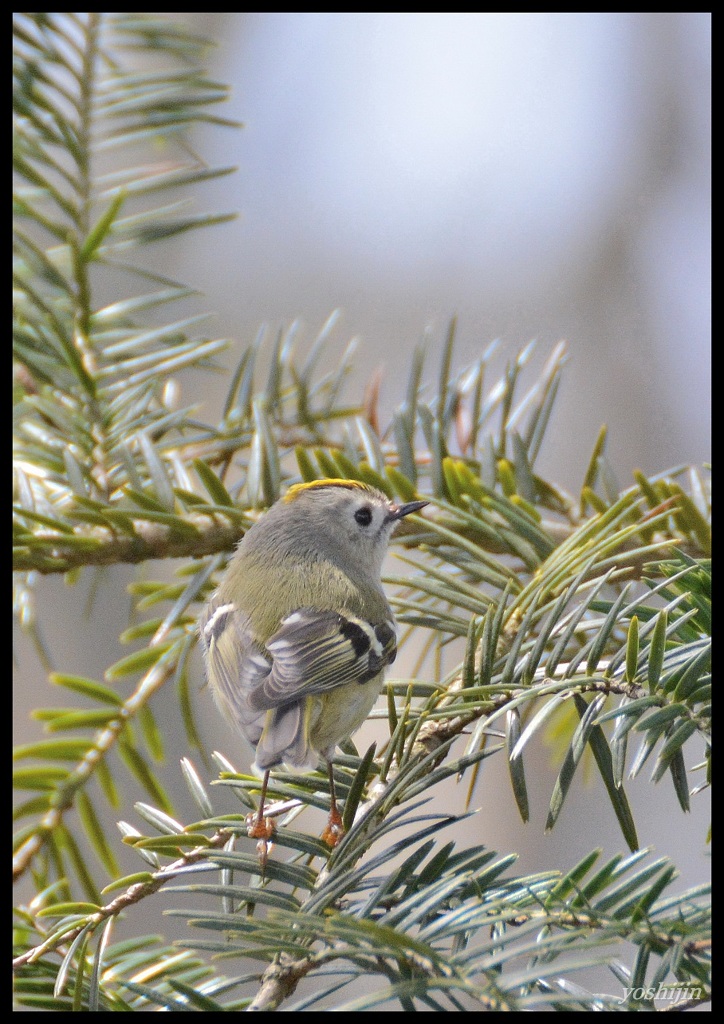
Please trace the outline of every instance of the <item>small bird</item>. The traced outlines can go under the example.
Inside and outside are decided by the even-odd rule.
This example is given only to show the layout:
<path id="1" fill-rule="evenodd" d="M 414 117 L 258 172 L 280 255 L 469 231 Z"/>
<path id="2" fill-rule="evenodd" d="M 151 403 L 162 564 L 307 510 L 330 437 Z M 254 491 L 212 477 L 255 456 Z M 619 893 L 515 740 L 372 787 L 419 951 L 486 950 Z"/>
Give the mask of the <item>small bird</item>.
<path id="1" fill-rule="evenodd" d="M 331 801 L 329 821 L 321 838 L 334 847 L 345 832 L 336 802 L 332 765 L 336 745 L 355 731 L 366 718 L 380 692 L 384 671 L 396 656 L 396 623 L 380 582 L 382 564 L 394 527 L 402 518 L 425 507 L 424 499 L 395 505 L 378 489 L 354 480 L 324 479 L 295 485 L 243 536 L 220 584 L 200 616 L 199 629 L 209 684 L 222 714 L 255 746 L 255 769 L 264 773 L 258 813 L 248 816 L 249 835 L 265 843 L 272 837 L 275 825 L 263 815 L 270 768 L 282 763 L 297 769 L 315 769 L 321 756 L 327 763 Z"/>

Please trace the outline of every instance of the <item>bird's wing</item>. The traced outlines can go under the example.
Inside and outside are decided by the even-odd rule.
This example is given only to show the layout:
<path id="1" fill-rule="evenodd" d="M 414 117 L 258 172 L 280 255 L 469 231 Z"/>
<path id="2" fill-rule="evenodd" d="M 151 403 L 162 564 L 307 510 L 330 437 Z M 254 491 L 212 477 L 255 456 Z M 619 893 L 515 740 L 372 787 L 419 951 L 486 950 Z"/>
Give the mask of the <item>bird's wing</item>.
<path id="1" fill-rule="evenodd" d="M 247 699 L 250 709 L 264 711 L 310 695 L 323 693 L 343 684 L 367 682 L 379 674 L 384 667 L 394 661 L 396 653 L 396 636 L 394 624 L 391 620 L 375 624 L 331 610 L 300 608 L 283 619 L 278 630 L 265 645 L 272 660 L 271 669 L 263 678 L 258 677 Z"/>
<path id="2" fill-rule="evenodd" d="M 215 594 L 202 613 L 198 627 L 205 659 L 208 677 L 217 700 L 236 724 L 253 744 L 257 744 L 264 725 L 265 712 L 251 707 L 248 698 L 271 672 L 272 663 L 263 646 L 254 640 L 248 616 L 241 612 L 233 602 L 223 601 Z"/>

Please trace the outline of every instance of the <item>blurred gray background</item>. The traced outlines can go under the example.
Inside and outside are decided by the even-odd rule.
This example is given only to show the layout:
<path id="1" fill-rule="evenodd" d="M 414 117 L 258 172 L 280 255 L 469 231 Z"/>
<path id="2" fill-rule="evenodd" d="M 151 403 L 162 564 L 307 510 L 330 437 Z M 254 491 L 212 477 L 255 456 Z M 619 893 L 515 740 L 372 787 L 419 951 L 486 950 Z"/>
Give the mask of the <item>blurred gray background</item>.
<path id="1" fill-rule="evenodd" d="M 197 210 L 240 211 L 240 219 L 164 246 L 161 271 L 204 290 L 202 308 L 217 312 L 211 334 L 233 338 L 227 365 L 232 366 L 264 321 L 274 330 L 299 317 L 303 334 L 312 337 L 335 307 L 343 311 L 336 329 L 340 350 L 353 335 L 361 339 L 348 395 L 356 400 L 375 367 L 383 366 L 382 419 L 402 397 L 413 347 L 430 327 L 431 375 L 438 368 L 434 352 L 452 314 L 459 316 L 456 369 L 475 359 L 494 338 L 501 339 L 499 366 L 534 337 L 542 360 L 556 341 L 566 338 L 571 355 L 538 468 L 572 491 L 579 487 L 599 426 L 610 424 L 608 454 L 624 487 L 636 466 L 650 474 L 681 463 L 700 463 L 710 456 L 710 18 L 709 14 L 358 14 L 262 13 L 179 15 L 220 44 L 211 56 L 211 77 L 232 84 L 231 100 L 221 113 L 244 122 L 244 130 L 204 129 L 194 142 L 209 164 L 238 164 L 238 174 L 205 185 Z M 555 773 L 549 753 L 540 749 L 528 768 L 532 821 L 523 827 L 516 813 L 502 758 L 486 761 L 474 802 L 480 808 L 463 841 L 521 852 L 520 870 L 570 865 L 600 842 L 609 854 L 624 847 L 606 796 L 578 779 L 554 833 L 544 836 L 543 826 Z M 91 619 L 83 617 L 92 574 L 71 594 L 60 579 L 40 580 L 38 608 L 56 668 L 96 677 L 119 655 L 116 637 L 127 621 L 125 586 L 135 572 L 123 567 L 103 580 Z M 706 796 L 693 799 L 692 819 L 684 821 L 667 778 L 654 789 L 645 775 L 629 787 L 641 841 L 674 858 L 682 871 L 681 887 L 708 875 L 704 840 L 710 810 Z M 65 702 L 67 695 L 51 691 L 27 641 L 19 636 L 16 710 L 18 738 L 41 733 L 27 718 L 28 707 Z M 207 748 L 217 747 L 244 769 L 249 755 L 218 717 L 206 690 L 197 695 Z M 183 384 L 183 401 L 195 400 L 203 386 L 203 418 L 216 419 L 227 381 L 207 377 Z M 189 753 L 170 694 L 162 718 L 169 739 L 168 786 L 178 777 L 178 757 Z M 196 813 L 181 784 L 180 804 L 192 818 Z M 465 800 L 462 786 L 444 805 Z"/>
<path id="2" fill-rule="evenodd" d="M 241 210 L 241 220 L 194 239 L 182 249 L 178 274 L 205 287 L 209 307 L 218 311 L 221 332 L 248 342 L 262 320 L 275 327 L 299 317 L 313 333 L 335 306 L 344 311 L 339 340 L 358 334 L 362 341 L 357 367 L 363 380 L 380 363 L 387 371 L 381 400 L 388 408 L 399 399 L 411 349 L 427 326 L 441 339 L 451 313 L 459 314 L 458 365 L 471 361 L 495 337 L 505 342 L 507 356 L 534 337 L 543 349 L 565 337 L 572 356 L 545 459 L 561 483 L 576 487 L 601 422 L 611 424 L 610 458 L 626 484 L 635 465 L 647 472 L 709 457 L 710 243 L 709 15 L 703 14 L 287 14 L 216 15 L 198 26 L 221 41 L 213 69 L 234 87 L 229 110 L 247 126 L 240 134 L 210 130 L 200 146 L 210 162 L 238 163 L 240 173 L 209 188 L 213 208 Z"/>

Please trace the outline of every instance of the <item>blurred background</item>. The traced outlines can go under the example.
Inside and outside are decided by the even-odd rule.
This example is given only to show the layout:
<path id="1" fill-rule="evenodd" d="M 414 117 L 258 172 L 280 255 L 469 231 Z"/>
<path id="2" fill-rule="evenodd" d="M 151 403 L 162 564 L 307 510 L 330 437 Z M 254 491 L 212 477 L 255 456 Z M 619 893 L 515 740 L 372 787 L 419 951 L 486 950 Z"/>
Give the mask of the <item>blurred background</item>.
<path id="1" fill-rule="evenodd" d="M 275 328 L 298 317 L 314 333 L 334 307 L 342 308 L 341 337 L 361 336 L 357 369 L 362 379 L 384 364 L 383 407 L 398 401 L 412 348 L 428 326 L 439 341 L 453 312 L 459 317 L 458 360 L 463 366 L 495 337 L 505 344 L 502 360 L 534 337 L 545 351 L 562 337 L 569 343 L 570 363 L 544 458 L 561 485 L 577 487 L 601 422 L 611 426 L 609 455 L 624 485 L 635 465 L 648 473 L 709 457 L 710 245 L 710 20 L 707 14 L 300 14 L 198 15 L 198 28 L 220 42 L 212 70 L 234 90 L 228 112 L 246 124 L 241 133 L 210 129 L 199 144 L 210 163 L 238 164 L 240 172 L 209 187 L 210 208 L 240 210 L 240 220 L 197 237 L 180 249 L 179 277 L 200 282 L 224 333 L 248 343 L 263 320 Z"/>
<path id="2" fill-rule="evenodd" d="M 569 362 L 538 468 L 570 491 L 579 488 L 599 426 L 609 423 L 609 456 L 622 487 L 629 485 L 633 468 L 652 474 L 681 463 L 701 463 L 710 457 L 710 15 L 705 13 L 501 14 L 370 14 L 254 13 L 176 15 L 219 44 L 210 59 L 210 76 L 232 85 L 231 101 L 220 113 L 244 122 L 244 130 L 205 129 L 193 142 L 210 165 L 239 165 L 238 174 L 206 184 L 198 209 L 241 212 L 236 221 L 163 245 L 163 272 L 204 290 L 203 308 L 216 312 L 212 335 L 230 337 L 229 367 L 265 322 L 273 331 L 299 318 L 303 334 L 313 337 L 334 308 L 340 308 L 339 352 L 353 335 L 360 341 L 347 397 L 357 400 L 374 369 L 383 367 L 382 421 L 403 395 L 412 350 L 429 328 L 430 375 L 451 315 L 458 315 L 457 370 L 479 356 L 493 339 L 500 338 L 499 367 L 534 337 L 541 361 L 560 338 L 568 342 Z M 598 841 L 612 854 L 624 846 L 606 797 L 578 780 L 553 834 L 544 836 L 543 826 L 555 774 L 546 750 L 528 768 L 532 821 L 524 827 L 516 814 L 502 757 L 485 762 L 466 841 L 521 852 L 520 870 L 572 865 Z M 39 610 L 56 667 L 97 678 L 113 660 L 128 604 L 123 589 L 135 572 L 121 567 L 88 622 L 82 610 L 93 583 L 87 573 L 72 603 L 62 579 L 40 581 Z M 683 821 L 668 778 L 654 789 L 645 776 L 628 787 L 641 839 L 681 867 L 683 888 L 708 874 L 703 842 L 710 813 L 706 796 L 693 799 L 692 821 Z M 40 727 L 27 723 L 27 709 L 43 701 L 44 674 L 26 640 L 18 638 L 18 733 L 37 736 Z M 198 695 L 207 747 L 219 747 L 244 770 L 250 756 L 218 717 L 206 690 Z M 203 418 L 216 419 L 228 381 L 184 383 L 184 400 L 204 389 Z M 189 753 L 180 722 L 168 708 L 169 775 L 177 775 L 177 758 Z M 190 797 L 179 799 L 193 817 Z"/>

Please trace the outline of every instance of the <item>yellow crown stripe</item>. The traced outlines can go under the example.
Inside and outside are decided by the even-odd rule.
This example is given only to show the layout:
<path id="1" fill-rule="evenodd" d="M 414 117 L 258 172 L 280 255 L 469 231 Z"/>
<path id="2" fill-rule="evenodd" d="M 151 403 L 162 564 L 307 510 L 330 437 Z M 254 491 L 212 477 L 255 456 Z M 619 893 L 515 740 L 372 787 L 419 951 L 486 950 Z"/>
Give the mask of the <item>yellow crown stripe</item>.
<path id="1" fill-rule="evenodd" d="M 357 489 L 372 493 L 376 491 L 369 485 L 360 481 L 355 480 L 332 478 L 324 478 L 319 480 L 309 482 L 305 482 L 293 485 L 289 488 L 284 497 L 284 502 L 292 502 L 302 493 L 308 491 L 328 487 L 341 487 L 351 489 Z"/>

